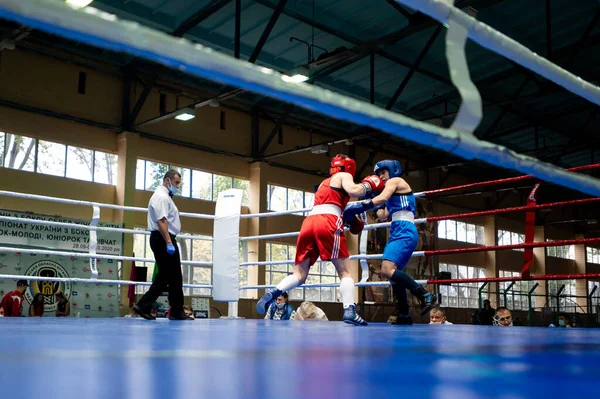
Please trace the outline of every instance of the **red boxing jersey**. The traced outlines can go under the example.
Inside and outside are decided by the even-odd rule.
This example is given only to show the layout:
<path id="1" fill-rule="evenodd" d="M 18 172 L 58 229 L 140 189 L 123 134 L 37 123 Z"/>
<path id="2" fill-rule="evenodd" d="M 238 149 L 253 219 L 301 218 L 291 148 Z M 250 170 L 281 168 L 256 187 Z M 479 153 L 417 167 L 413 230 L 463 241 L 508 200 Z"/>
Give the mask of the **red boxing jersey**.
<path id="1" fill-rule="evenodd" d="M 330 187 L 331 177 L 324 180 L 320 185 L 315 195 L 314 200 L 314 206 L 325 204 L 333 204 L 339 206 L 343 211 L 350 199 L 350 197 L 343 188 Z"/>

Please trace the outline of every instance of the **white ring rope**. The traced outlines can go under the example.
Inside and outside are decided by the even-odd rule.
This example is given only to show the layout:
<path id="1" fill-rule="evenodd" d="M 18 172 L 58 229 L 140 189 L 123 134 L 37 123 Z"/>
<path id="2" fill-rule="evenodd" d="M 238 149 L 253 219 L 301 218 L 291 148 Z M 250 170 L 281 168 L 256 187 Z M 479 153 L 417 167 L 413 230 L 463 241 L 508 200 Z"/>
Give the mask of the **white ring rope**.
<path id="1" fill-rule="evenodd" d="M 147 212 L 147 208 L 125 206 L 110 204 L 93 202 L 89 201 L 75 200 L 63 198 L 23 193 L 12 192 L 8 191 L 0 190 L 0 195 L 19 198 L 62 203 L 74 205 L 89 206 L 109 209 L 142 212 Z M 180 216 L 203 219 L 214 219 L 214 215 L 200 214 L 180 212 Z"/>
<path id="2" fill-rule="evenodd" d="M 468 37 L 483 47 L 487 48 L 535 72 L 561 86 L 567 90 L 584 98 L 593 103 L 600 105 L 600 88 L 578 77 L 535 53 L 520 43 L 499 32 L 488 25 L 476 20 L 446 0 L 394 0 L 400 4 L 404 4 L 433 18 L 441 23 L 457 23 L 467 29 Z"/>
<path id="3" fill-rule="evenodd" d="M 1 216 L 0 214 L 0 221 L 6 221 L 18 223 L 25 223 L 39 225 L 45 225 L 61 227 L 66 227 L 98 231 L 125 233 L 143 235 L 150 235 L 152 232 L 145 230 L 140 230 L 121 228 L 117 228 L 97 226 L 93 226 L 85 224 L 81 224 L 65 222 L 47 221 L 47 220 L 24 218 L 19 217 Z M 199 236 L 188 234 L 178 234 L 176 238 L 186 238 L 198 240 L 212 241 L 212 237 Z"/>
<path id="4" fill-rule="evenodd" d="M 89 284 L 110 285 L 112 284 L 117 285 L 133 285 L 148 286 L 152 285 L 152 282 L 141 282 L 125 280 L 92 279 L 75 278 L 55 277 L 30 276 L 14 275 L 0 275 L 0 280 L 15 280 L 24 279 L 32 281 L 41 281 L 64 282 Z M 183 284 L 183 288 L 193 288 L 212 289 L 213 285 Z"/>
<path id="5" fill-rule="evenodd" d="M 33 249 L 9 247 L 4 247 L 0 246 L 0 253 L 5 252 L 11 253 L 36 254 L 62 256 L 67 256 L 79 258 L 90 258 L 89 253 L 85 253 L 61 251 L 47 250 Z M 97 259 L 104 259 L 126 261 L 131 261 L 151 263 L 155 263 L 154 259 L 135 257 L 106 255 L 102 254 L 98 254 L 94 256 Z M 213 265 L 212 262 L 190 261 L 181 261 L 181 264 L 196 266 L 201 266 L 208 267 Z"/>
<path id="6" fill-rule="evenodd" d="M 413 142 L 443 150 L 466 159 L 478 159 L 493 165 L 511 169 L 594 196 L 600 197 L 600 180 L 568 171 L 527 156 L 518 154 L 502 146 L 479 140 L 472 135 L 438 127 L 411 119 L 394 112 L 387 111 L 377 106 L 329 91 L 314 85 L 289 83 L 285 81 L 283 75 L 271 69 L 248 63 L 181 38 L 176 38 L 165 33 L 133 22 L 120 20 L 115 16 L 90 7 L 76 10 L 62 2 L 35 0 L 3 0 L 0 4 L 0 17 L 73 40 L 106 49 L 122 52 L 162 64 L 193 75 L 248 90 L 343 120 L 378 129 Z M 600 89 L 576 77 L 544 59 L 535 55 L 521 45 L 441 1 L 403 0 L 407 4 L 428 13 L 438 20 L 446 22 L 451 11 L 455 20 L 469 29 L 469 36 L 481 44 L 494 49 L 518 63 L 521 56 L 525 57 L 524 64 L 551 80 L 600 105 Z"/>
<path id="7" fill-rule="evenodd" d="M 339 288 L 339 283 L 323 283 L 325 284 L 317 283 L 313 284 L 302 284 L 294 289 L 319 288 Z M 373 282 L 355 282 L 355 287 L 381 286 L 390 286 L 390 281 L 375 281 Z M 238 289 L 243 290 L 258 289 L 275 288 L 277 285 L 253 285 L 251 286 L 242 286 Z M 415 280 L 417 284 L 423 285 L 427 284 L 427 280 Z"/>
<path id="8" fill-rule="evenodd" d="M 243 219 L 249 218 L 260 217 L 268 217 L 286 215 L 292 214 L 303 213 L 303 214 L 311 211 L 313 207 L 308 207 L 310 208 L 304 208 L 295 210 L 279 211 L 272 211 L 260 213 L 252 214 L 243 214 L 239 217 Z"/>
<path id="9" fill-rule="evenodd" d="M 278 265 L 295 264 L 295 260 L 291 260 L 269 261 L 255 261 L 243 262 L 238 265 L 241 267 L 263 266 L 274 265 Z M 350 260 L 371 259 L 381 259 L 383 256 L 383 254 L 358 254 L 354 255 L 350 255 L 349 258 Z M 424 251 L 414 251 L 410 257 L 424 257 L 425 255 Z M 329 261 L 317 260 L 317 262 L 327 262 Z"/>

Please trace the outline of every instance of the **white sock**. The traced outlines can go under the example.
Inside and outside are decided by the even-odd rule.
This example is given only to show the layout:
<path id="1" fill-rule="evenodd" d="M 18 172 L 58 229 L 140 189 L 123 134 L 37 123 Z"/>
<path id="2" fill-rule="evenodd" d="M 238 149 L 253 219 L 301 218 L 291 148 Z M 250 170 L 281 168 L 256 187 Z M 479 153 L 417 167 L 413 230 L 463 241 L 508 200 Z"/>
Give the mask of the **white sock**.
<path id="1" fill-rule="evenodd" d="M 340 295 L 343 303 L 343 307 L 346 308 L 354 304 L 354 280 L 350 277 L 346 277 L 341 279 L 340 286 L 339 291 L 340 289 Z"/>
<path id="2" fill-rule="evenodd" d="M 286 292 L 300 285 L 300 283 L 298 279 L 295 275 L 292 274 L 287 276 L 276 286 L 277 289 L 283 291 L 281 292 Z"/>

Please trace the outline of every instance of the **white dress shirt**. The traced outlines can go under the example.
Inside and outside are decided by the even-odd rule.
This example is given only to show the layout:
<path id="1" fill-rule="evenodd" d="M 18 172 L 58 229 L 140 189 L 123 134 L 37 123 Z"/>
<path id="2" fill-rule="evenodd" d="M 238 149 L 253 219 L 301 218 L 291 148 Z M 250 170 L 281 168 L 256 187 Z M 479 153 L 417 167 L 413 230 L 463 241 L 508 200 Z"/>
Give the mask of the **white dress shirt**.
<path id="1" fill-rule="evenodd" d="M 149 202 L 147 219 L 148 229 L 150 231 L 158 230 L 158 226 L 157 221 L 166 217 L 168 225 L 168 231 L 173 235 L 180 234 L 181 226 L 178 209 L 170 196 L 167 188 L 161 185 L 156 189 Z"/>

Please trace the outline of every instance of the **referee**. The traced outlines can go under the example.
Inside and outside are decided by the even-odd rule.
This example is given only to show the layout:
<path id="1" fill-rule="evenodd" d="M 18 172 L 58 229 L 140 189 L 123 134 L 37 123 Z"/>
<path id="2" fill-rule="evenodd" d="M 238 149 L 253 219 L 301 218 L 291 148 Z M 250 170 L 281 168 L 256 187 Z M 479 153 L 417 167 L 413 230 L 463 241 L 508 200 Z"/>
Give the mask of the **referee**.
<path id="1" fill-rule="evenodd" d="M 149 202 L 147 220 L 148 228 L 151 232 L 150 239 L 150 246 L 154 254 L 158 271 L 150 288 L 133 308 L 136 313 L 145 319 L 150 320 L 156 320 L 151 314 L 151 306 L 164 291 L 168 290 L 168 298 L 171 309 L 169 320 L 190 320 L 183 311 L 183 304 L 184 300 L 182 283 L 182 272 L 180 260 L 180 255 L 175 236 L 180 232 L 181 226 L 178 210 L 171 196 L 176 194 L 181 183 L 181 174 L 175 170 L 168 170 L 163 179 L 163 184 L 156 189 Z"/>

